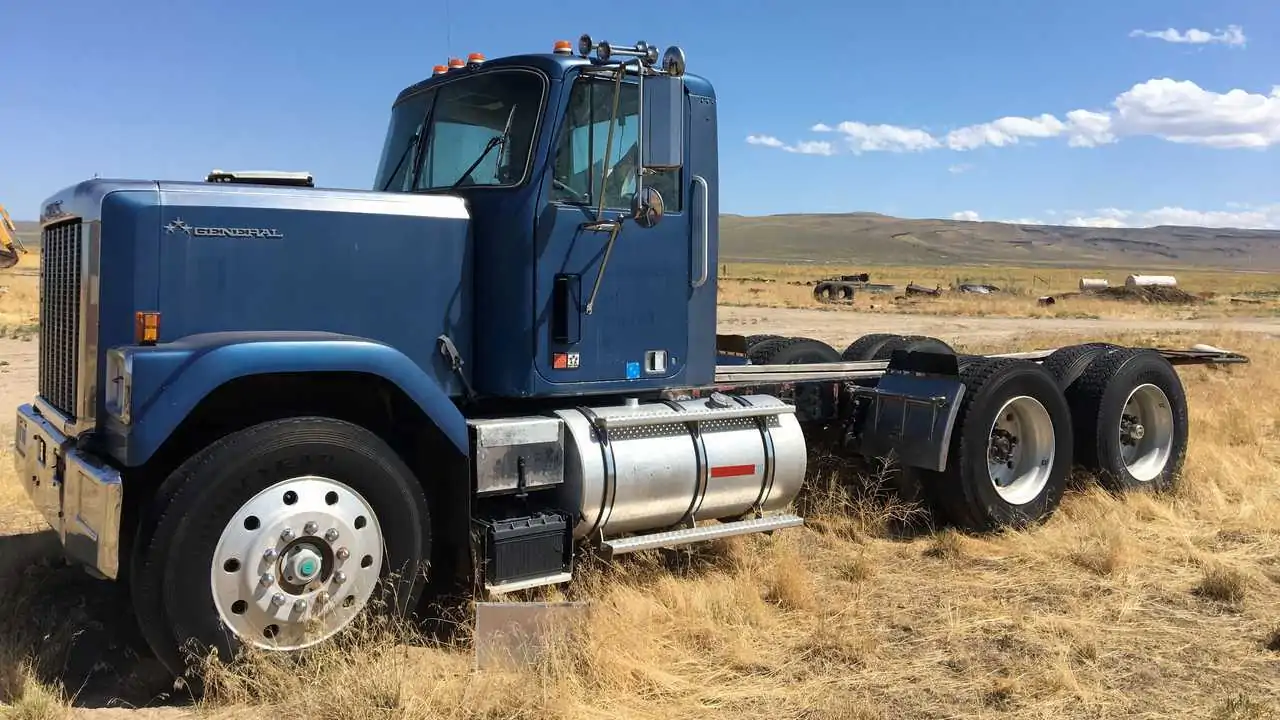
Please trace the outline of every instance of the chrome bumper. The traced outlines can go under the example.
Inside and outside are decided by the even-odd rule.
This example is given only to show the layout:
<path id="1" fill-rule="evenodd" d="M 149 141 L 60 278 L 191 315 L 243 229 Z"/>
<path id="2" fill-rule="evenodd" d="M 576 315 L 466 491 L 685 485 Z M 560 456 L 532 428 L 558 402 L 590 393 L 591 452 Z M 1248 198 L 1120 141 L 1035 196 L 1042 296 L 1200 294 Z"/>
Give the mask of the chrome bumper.
<path id="1" fill-rule="evenodd" d="M 76 449 L 74 439 L 69 439 L 58 430 L 29 403 L 19 407 L 14 435 L 15 465 L 18 477 L 26 491 L 52 528 L 58 533 L 66 555 L 108 578 L 116 579 L 119 568 L 119 546 L 122 500 L 122 486 L 120 473 L 94 457 Z"/>

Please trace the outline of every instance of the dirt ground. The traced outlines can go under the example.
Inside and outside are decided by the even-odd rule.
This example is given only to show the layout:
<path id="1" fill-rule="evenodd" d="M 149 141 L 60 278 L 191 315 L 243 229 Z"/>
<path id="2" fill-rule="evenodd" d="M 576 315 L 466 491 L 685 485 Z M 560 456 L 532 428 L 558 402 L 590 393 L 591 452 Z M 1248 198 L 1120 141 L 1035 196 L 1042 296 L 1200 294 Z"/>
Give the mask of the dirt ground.
<path id="1" fill-rule="evenodd" d="M 1110 319 L 969 317 L 935 316 L 912 314 L 867 314 L 827 310 L 743 307 L 722 307 L 718 309 L 719 331 L 723 333 L 757 334 L 772 333 L 810 337 L 825 341 L 840 351 L 849 343 L 865 334 L 879 332 L 932 335 L 948 342 L 975 343 L 993 343 L 1025 338 L 1042 338 L 1049 344 L 1058 336 L 1128 332 L 1166 333 L 1171 332 L 1216 332 L 1229 331 L 1280 335 L 1280 318 L 1254 318 L 1198 320 L 1150 319 Z"/>
<path id="2" fill-rule="evenodd" d="M 155 673 L 138 660 L 121 662 L 131 652 L 128 631 L 119 630 L 108 620 L 124 610 L 108 585 L 91 579 L 75 568 L 57 568 L 57 543 L 34 510 L 7 482 L 0 482 L 0 565 L 10 569 L 24 566 L 49 568 L 41 583 L 53 585 L 51 602 L 57 604 L 60 597 L 88 599 L 66 609 L 63 624 L 88 627 L 89 638 L 70 647 L 107 647 L 114 659 L 90 653 L 67 664 L 80 667 L 87 679 L 104 662 L 130 667 L 127 676 L 115 676 L 112 687 L 103 686 L 101 681 L 80 687 L 81 697 L 72 717 L 148 719 L 187 717 L 190 711 L 173 707 L 128 709 L 129 705 L 149 704 L 161 690 Z M 720 308 L 720 332 L 801 335 L 824 340 L 839 349 L 865 333 L 886 332 L 929 334 L 955 344 L 1034 343 L 1044 347 L 1056 344 L 1058 338 L 1069 335 L 1068 343 L 1090 334 L 1190 332 L 1259 334 L 1280 337 L 1280 319 L 1239 319 L 1208 321 L 1176 320 L 1043 319 L 940 317 L 917 315 L 859 314 L 822 310 L 728 307 Z M 29 400 L 35 393 L 37 345 L 34 341 L 0 339 L 0 459 L 5 465 L 0 474 L 7 477 L 14 407 Z"/>

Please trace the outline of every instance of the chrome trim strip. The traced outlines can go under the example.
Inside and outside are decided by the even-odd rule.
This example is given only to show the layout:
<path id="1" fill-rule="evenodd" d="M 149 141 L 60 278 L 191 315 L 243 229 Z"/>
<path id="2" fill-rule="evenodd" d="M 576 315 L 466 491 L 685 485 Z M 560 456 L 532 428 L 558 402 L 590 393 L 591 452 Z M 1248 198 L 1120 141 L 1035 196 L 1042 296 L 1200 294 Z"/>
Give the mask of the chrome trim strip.
<path id="1" fill-rule="evenodd" d="M 71 435 L 76 436 L 95 427 L 97 415 L 97 395 L 101 260 L 101 220 L 95 220 L 82 224 L 82 250 L 80 312 L 78 351 L 79 355 L 75 423 Z"/>

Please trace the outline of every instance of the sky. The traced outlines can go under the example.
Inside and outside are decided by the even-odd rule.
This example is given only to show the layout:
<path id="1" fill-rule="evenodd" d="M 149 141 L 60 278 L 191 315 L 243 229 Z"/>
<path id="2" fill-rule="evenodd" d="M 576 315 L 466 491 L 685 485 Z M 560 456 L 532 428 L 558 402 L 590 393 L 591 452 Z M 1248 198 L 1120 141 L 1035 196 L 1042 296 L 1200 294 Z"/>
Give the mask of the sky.
<path id="1" fill-rule="evenodd" d="M 549 50 L 557 39 L 575 40 L 582 32 L 616 43 L 679 44 L 688 58 L 688 71 L 711 79 L 718 96 L 721 211 L 740 214 L 876 212 L 900 216 L 1107 226 L 1171 224 L 1280 228 L 1280 1 L 1258 0 L 918 0 L 914 2 L 717 0 L 640 4 L 571 0 L 529 6 L 514 0 L 386 0 L 355 3 L 332 0 L 131 0 L 127 2 L 0 0 L 0 201 L 18 219 L 34 219 L 44 197 L 87 177 L 202 179 L 212 168 L 310 170 L 322 187 L 370 188 L 392 103 L 399 90 L 429 75 L 433 65 L 475 51 L 494 56 Z"/>

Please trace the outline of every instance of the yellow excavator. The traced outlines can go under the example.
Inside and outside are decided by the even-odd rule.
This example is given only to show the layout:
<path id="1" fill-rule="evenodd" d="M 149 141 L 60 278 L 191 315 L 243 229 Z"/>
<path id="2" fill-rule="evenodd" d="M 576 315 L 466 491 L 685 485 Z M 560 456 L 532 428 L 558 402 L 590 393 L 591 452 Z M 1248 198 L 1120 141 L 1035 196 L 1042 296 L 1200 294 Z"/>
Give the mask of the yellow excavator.
<path id="1" fill-rule="evenodd" d="M 19 259 L 19 253 L 27 253 L 18 236 L 16 227 L 4 206 L 0 204 L 0 269 L 6 269 L 15 266 Z"/>

